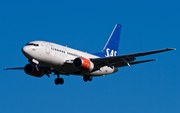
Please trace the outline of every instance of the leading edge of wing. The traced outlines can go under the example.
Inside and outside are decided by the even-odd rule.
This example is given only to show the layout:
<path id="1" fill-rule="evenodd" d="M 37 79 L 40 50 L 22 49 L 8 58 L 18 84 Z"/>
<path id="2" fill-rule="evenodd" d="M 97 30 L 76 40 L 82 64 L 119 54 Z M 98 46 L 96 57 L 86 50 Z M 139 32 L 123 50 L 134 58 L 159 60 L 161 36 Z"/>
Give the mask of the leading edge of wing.
<path id="1" fill-rule="evenodd" d="M 24 67 L 18 67 L 16 68 L 4 68 L 4 70 L 24 70 Z"/>
<path id="2" fill-rule="evenodd" d="M 142 56 L 153 54 L 163 52 L 173 50 L 177 50 L 173 48 L 167 48 L 165 49 L 158 50 L 143 52 L 130 54 L 122 55 L 115 56 L 109 57 L 96 58 L 92 58 L 90 59 L 91 61 L 96 63 L 99 62 L 103 62 L 107 61 L 116 62 L 121 60 L 121 58 L 132 58 Z"/>
<path id="3" fill-rule="evenodd" d="M 128 56 L 126 57 L 130 56 L 131 58 L 131 56 L 136 57 L 148 55 L 158 53 L 172 50 L 177 50 L 173 48 L 167 48 L 165 49 L 157 50 L 144 52 L 136 53 L 132 54 L 122 55 L 120 56 Z"/>

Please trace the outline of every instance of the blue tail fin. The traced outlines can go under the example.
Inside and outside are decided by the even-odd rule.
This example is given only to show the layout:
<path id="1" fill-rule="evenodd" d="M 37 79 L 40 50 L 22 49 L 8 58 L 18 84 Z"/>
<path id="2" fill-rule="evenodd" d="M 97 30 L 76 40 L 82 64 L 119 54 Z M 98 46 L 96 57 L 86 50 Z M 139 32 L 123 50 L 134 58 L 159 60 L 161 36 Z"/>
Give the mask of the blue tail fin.
<path id="1" fill-rule="evenodd" d="M 95 55 L 101 57 L 103 57 L 116 56 L 118 52 L 119 42 L 121 29 L 121 25 L 120 24 L 116 24 L 116 27 L 115 25 L 114 29 L 111 34 L 106 44 L 101 52 L 94 54 Z"/>

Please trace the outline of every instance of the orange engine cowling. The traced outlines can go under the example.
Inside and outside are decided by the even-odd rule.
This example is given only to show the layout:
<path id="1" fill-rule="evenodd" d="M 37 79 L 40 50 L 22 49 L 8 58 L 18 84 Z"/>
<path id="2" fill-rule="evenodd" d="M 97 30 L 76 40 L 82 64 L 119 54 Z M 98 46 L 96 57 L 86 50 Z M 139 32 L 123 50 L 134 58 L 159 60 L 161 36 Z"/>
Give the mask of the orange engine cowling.
<path id="1" fill-rule="evenodd" d="M 87 71 L 92 71 L 94 68 L 94 64 L 88 59 L 81 57 L 77 58 L 73 61 L 73 65 L 75 69 L 76 68 L 80 70 Z"/>
<path id="2" fill-rule="evenodd" d="M 45 74 L 44 70 L 43 70 L 41 65 L 33 64 L 30 63 L 26 65 L 24 69 L 25 73 L 29 75 L 30 75 L 37 77 L 41 77 Z"/>

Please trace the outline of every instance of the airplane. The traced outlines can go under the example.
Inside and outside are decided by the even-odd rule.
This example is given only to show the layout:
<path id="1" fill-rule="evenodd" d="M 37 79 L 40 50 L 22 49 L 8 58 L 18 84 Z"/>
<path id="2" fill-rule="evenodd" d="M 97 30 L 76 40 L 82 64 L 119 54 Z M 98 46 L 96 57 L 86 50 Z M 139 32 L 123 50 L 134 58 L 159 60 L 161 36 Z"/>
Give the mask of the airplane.
<path id="1" fill-rule="evenodd" d="M 170 48 L 169 48 L 158 50 L 144 52 L 129 54 L 122 55 L 118 55 L 119 40 L 120 40 L 121 25 L 120 24 L 116 24 L 107 42 L 104 47 L 100 52 L 93 54 L 91 54 L 70 48 L 66 46 L 59 45 L 54 43 L 43 41 L 33 41 L 28 43 L 21 49 L 23 54 L 27 58 L 29 63 L 24 66 L 25 67 L 9 68 L 4 68 L 4 70 L 24 70 L 25 73 L 32 76 L 37 77 L 41 77 L 46 74 L 49 78 L 50 76 L 49 74 L 55 73 L 53 74 L 58 76 L 57 77 L 54 81 L 56 85 L 62 84 L 64 83 L 64 79 L 59 77 L 61 76 L 59 75 L 77 75 L 82 76 L 84 81 L 86 82 L 88 81 L 92 81 L 93 77 L 109 75 L 118 71 L 120 67 L 129 66 L 136 64 L 148 62 L 157 60 L 155 59 L 146 60 L 140 61 L 135 61 L 137 56 L 138 57 L 153 54 L 167 51 L 174 50 L 176 49 Z"/>

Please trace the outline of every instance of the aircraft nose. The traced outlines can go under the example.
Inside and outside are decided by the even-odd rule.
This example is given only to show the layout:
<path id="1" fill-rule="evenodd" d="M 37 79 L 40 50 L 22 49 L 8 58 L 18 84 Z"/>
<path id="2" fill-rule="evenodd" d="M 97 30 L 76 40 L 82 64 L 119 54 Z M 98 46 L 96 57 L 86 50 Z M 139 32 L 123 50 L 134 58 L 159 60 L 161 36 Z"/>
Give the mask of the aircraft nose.
<path id="1" fill-rule="evenodd" d="M 21 50 L 23 54 L 26 54 L 26 50 L 27 52 L 25 45 Z"/>
<path id="2" fill-rule="evenodd" d="M 30 48 L 26 46 L 24 46 L 21 50 L 24 55 L 28 58 L 29 58 L 30 50 Z"/>

